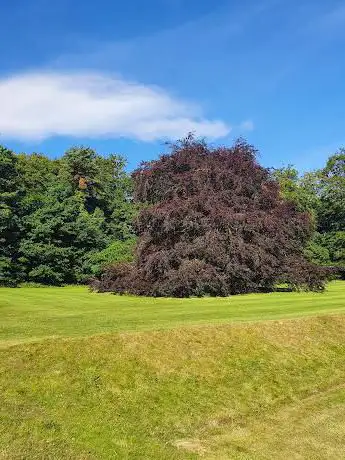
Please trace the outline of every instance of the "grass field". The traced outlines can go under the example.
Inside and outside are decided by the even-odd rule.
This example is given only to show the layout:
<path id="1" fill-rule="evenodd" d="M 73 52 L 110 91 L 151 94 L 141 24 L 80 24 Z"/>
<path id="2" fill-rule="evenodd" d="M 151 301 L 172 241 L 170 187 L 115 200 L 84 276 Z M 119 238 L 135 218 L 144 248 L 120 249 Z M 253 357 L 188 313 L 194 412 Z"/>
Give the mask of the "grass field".
<path id="1" fill-rule="evenodd" d="M 0 343 L 0 459 L 195 459 L 343 459 L 345 450 L 345 315 L 345 283 L 331 283 L 325 294 L 285 293 L 239 296 L 228 299 L 142 299 L 93 294 L 82 288 L 46 288 L 0 289 L 1 336 Z"/>
<path id="2" fill-rule="evenodd" d="M 155 330 L 189 325 L 222 323 L 232 321 L 256 321 L 345 312 L 345 282 L 334 282 L 328 285 L 327 291 L 321 294 L 309 293 L 280 293 L 244 295 L 227 298 L 158 299 L 114 296 L 110 294 L 100 294 L 90 293 L 86 287 L 45 288 L 0 288 L 0 346 L 50 337 L 84 336 L 117 331 Z"/>

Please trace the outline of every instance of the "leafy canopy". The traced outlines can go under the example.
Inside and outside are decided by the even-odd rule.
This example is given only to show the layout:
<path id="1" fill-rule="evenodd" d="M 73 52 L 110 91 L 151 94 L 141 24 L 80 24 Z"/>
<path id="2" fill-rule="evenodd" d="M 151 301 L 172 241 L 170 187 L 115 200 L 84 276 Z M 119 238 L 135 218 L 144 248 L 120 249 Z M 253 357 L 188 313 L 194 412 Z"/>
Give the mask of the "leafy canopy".
<path id="1" fill-rule="evenodd" d="M 322 289 L 322 275 L 317 268 L 304 259 L 303 249 L 313 233 L 313 223 L 309 214 L 299 210 L 297 204 L 282 198 L 277 180 L 273 180 L 269 171 L 259 165 L 256 159 L 256 150 L 241 139 L 231 148 L 211 148 L 204 142 L 190 136 L 171 147 L 171 153 L 162 156 L 159 160 L 145 163 L 133 174 L 136 200 L 144 205 L 137 219 L 136 230 L 139 237 L 135 264 L 110 267 L 104 274 L 97 286 L 101 290 L 158 296 L 225 295 L 271 289 L 279 282 L 287 282 L 296 287 L 300 286 L 316 289 Z"/>

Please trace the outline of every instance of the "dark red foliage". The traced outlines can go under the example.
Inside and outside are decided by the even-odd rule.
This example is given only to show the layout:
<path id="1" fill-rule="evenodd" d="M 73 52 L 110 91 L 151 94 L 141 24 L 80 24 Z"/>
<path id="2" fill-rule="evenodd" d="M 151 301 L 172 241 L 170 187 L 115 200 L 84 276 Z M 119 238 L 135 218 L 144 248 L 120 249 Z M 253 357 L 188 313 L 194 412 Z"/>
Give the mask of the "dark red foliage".
<path id="1" fill-rule="evenodd" d="M 288 282 L 291 286 L 319 289 L 323 286 L 323 274 L 314 266 L 307 263 L 303 258 L 302 251 L 312 232 L 312 223 L 309 214 L 298 212 L 294 204 L 283 200 L 277 183 L 270 179 L 269 171 L 256 162 L 256 150 L 244 141 L 239 141 L 231 148 L 212 148 L 190 136 L 172 147 L 171 154 L 162 156 L 159 160 L 145 163 L 133 174 L 135 185 L 135 199 L 144 205 L 135 224 L 139 238 L 136 262 L 132 265 L 112 267 L 105 272 L 99 284 L 101 290 L 158 296 L 184 297 L 194 295 L 226 296 L 232 294 L 272 289 L 278 282 Z"/>
<path id="2" fill-rule="evenodd" d="M 110 292 L 115 291 L 119 293 L 132 293 L 136 295 L 146 295 L 150 288 L 150 284 L 141 276 L 141 272 L 134 264 L 126 262 L 120 262 L 106 267 L 100 278 L 95 278 L 91 279 L 89 284 L 93 290 L 97 290 L 99 292 Z"/>

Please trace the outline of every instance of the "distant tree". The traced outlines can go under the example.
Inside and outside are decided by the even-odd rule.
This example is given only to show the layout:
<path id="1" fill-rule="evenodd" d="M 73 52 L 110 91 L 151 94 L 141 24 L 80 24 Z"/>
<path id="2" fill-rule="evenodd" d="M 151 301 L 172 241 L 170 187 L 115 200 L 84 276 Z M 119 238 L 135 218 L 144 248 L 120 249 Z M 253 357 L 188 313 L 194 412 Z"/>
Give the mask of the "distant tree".
<path id="1" fill-rule="evenodd" d="M 279 182 L 281 191 L 283 197 L 296 203 L 299 210 L 310 212 L 313 217 L 315 232 L 305 248 L 305 254 L 308 260 L 320 265 L 345 265 L 345 242 L 344 238 L 345 218 L 345 157 L 344 150 L 340 149 L 338 153 L 329 158 L 325 167 L 313 172 L 308 172 L 301 176 L 296 169 L 290 166 L 273 171 L 272 176 Z"/>
<path id="2" fill-rule="evenodd" d="M 305 175 L 310 185 L 312 182 L 317 198 L 317 206 L 315 206 L 316 224 L 317 232 L 308 246 L 308 250 L 307 254 L 310 260 L 323 265 L 341 266 L 345 268 L 345 150 L 341 149 L 335 154 L 330 156 L 325 167 L 311 174 L 311 173 Z"/>
<path id="3" fill-rule="evenodd" d="M 205 142 L 189 137 L 172 146 L 171 154 L 162 156 L 159 160 L 145 163 L 133 174 L 136 200 L 144 205 L 136 222 L 136 228 L 139 240 L 136 252 L 136 261 L 134 265 L 125 264 L 107 269 L 97 286 L 101 290 L 110 290 L 155 296 L 226 295 L 272 289 L 277 282 L 288 282 L 291 286 L 318 289 L 323 288 L 322 274 L 314 265 L 307 263 L 303 256 L 303 250 L 312 233 L 313 226 L 309 213 L 298 211 L 296 203 L 283 199 L 277 182 L 271 178 L 270 172 L 256 163 L 256 149 L 240 140 L 231 148 L 209 148 Z"/>
<path id="4" fill-rule="evenodd" d="M 345 231 L 339 231 L 335 232 L 330 232 L 322 234 L 322 244 L 328 251 L 330 255 L 330 259 L 331 263 L 335 263 L 336 264 L 345 266 Z"/>
<path id="5" fill-rule="evenodd" d="M 336 231 L 334 232 L 345 231 L 345 149 L 340 149 L 338 153 L 329 158 L 325 168 L 321 172 L 322 176 L 321 183 L 321 188 L 320 195 L 321 203 L 319 215 L 319 229 L 321 232 Z"/>
<path id="6" fill-rule="evenodd" d="M 326 266 L 331 265 L 332 257 L 331 259 L 331 254 L 327 245 L 323 234 L 316 232 L 313 237 L 308 243 L 306 247 L 304 252 L 307 259 L 311 262 L 322 266 Z"/>
<path id="7" fill-rule="evenodd" d="M 97 180 L 102 186 L 99 194 L 98 205 L 103 211 L 105 216 L 108 234 L 112 236 L 113 240 L 122 241 L 133 238 L 134 234 L 133 221 L 137 214 L 138 208 L 133 201 L 133 182 L 129 174 L 125 172 L 126 160 L 120 155 L 111 154 L 106 158 L 99 156 L 97 158 Z"/>
<path id="8" fill-rule="evenodd" d="M 111 235 L 113 239 L 125 239 L 133 236 L 132 221 L 135 215 L 136 211 L 132 198 L 132 181 L 129 176 L 124 170 L 126 163 L 122 156 L 111 154 L 106 158 L 98 154 L 90 148 L 86 147 L 73 147 L 66 152 L 61 159 L 60 175 L 66 189 L 66 184 L 71 187 L 73 192 L 77 191 L 82 192 L 85 202 L 85 209 L 92 213 L 97 207 L 103 211 L 106 223 L 107 233 Z"/>
<path id="9" fill-rule="evenodd" d="M 299 211 L 309 212 L 316 221 L 320 203 L 319 189 L 320 187 L 320 172 L 308 172 L 301 176 L 300 175 L 297 169 L 290 165 L 286 167 L 276 169 L 272 169 L 271 173 L 273 179 L 279 183 L 281 195 L 287 200 L 295 203 Z"/>
<path id="10" fill-rule="evenodd" d="M 125 164 L 121 157 L 114 155 L 104 158 L 88 147 L 74 147 L 66 152 L 60 160 L 51 160 L 41 155 L 19 156 L 17 171 L 26 191 L 25 198 L 22 202 L 22 229 L 19 250 L 19 259 L 26 281 L 38 282 L 48 284 L 79 283 L 84 281 L 93 274 L 94 263 L 92 258 L 112 243 L 125 241 L 133 236 L 132 221 L 135 208 L 132 203 L 132 184 L 124 169 Z"/>
<path id="11" fill-rule="evenodd" d="M 59 168 L 59 160 L 53 160 L 40 153 L 36 153 L 28 154 L 23 153 L 16 155 L 17 162 L 16 163 L 16 168 L 19 180 L 23 188 L 25 188 L 27 194 L 32 193 L 44 193 L 53 182 L 56 182 L 56 178 Z"/>
<path id="12" fill-rule="evenodd" d="M 105 247 L 108 241 L 104 231 L 104 216 L 99 209 L 90 214 L 85 210 L 83 197 L 77 193 L 70 195 L 59 185 L 50 188 L 42 205 L 32 213 L 24 217 L 23 222 L 25 234 L 21 241 L 20 248 L 21 262 L 25 268 L 27 281 L 49 284 L 75 283 L 82 280 L 82 268 L 87 253 Z"/>
<path id="13" fill-rule="evenodd" d="M 18 278 L 18 266 L 17 262 L 18 252 L 18 243 L 20 227 L 19 215 L 20 185 L 16 168 L 17 159 L 14 153 L 5 147 L 0 146 L 0 285 L 8 284 L 12 284 L 16 282 Z"/>

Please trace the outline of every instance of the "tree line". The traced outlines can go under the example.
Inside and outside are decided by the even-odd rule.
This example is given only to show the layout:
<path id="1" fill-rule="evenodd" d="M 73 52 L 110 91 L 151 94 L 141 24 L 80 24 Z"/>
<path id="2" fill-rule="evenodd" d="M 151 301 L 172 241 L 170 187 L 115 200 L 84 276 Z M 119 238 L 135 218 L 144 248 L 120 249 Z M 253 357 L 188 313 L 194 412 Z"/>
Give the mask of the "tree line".
<path id="1" fill-rule="evenodd" d="M 22 282 L 40 283 L 56 285 L 85 282 L 89 277 L 96 274 L 104 262 L 131 257 L 134 238 L 132 222 L 136 207 L 132 199 L 132 182 L 125 170 L 125 160 L 119 155 L 110 155 L 107 159 L 89 148 L 79 147 L 70 148 L 60 159 L 51 159 L 41 154 L 17 154 L 4 147 L 0 148 L 0 284 L 15 285 Z"/>
<path id="2" fill-rule="evenodd" d="M 308 212 L 312 218 L 314 230 L 313 234 L 305 249 L 305 253 L 308 259 L 317 264 L 328 266 L 339 267 L 340 271 L 345 268 L 345 148 L 340 148 L 337 152 L 329 157 L 323 168 L 300 175 L 294 167 L 290 166 L 272 171 L 272 175 L 280 184 L 282 196 L 286 199 L 294 202 L 301 211 Z"/>
<path id="3" fill-rule="evenodd" d="M 300 175 L 295 168 L 268 169 L 258 165 L 256 149 L 240 139 L 231 147 L 210 148 L 204 141 L 189 137 L 171 146 L 171 151 L 152 162 L 146 162 L 130 175 L 125 171 L 125 159 L 118 155 L 103 156 L 88 147 L 73 147 L 56 160 L 41 154 L 17 154 L 5 147 L 0 148 L 0 284 L 13 286 L 24 282 L 59 285 L 85 282 L 92 278 L 96 289 L 150 295 L 222 295 L 271 289 L 277 283 L 285 282 L 295 287 L 322 288 L 325 276 L 320 266 L 345 267 L 345 151 L 341 149 L 329 158 L 324 168 Z"/>

